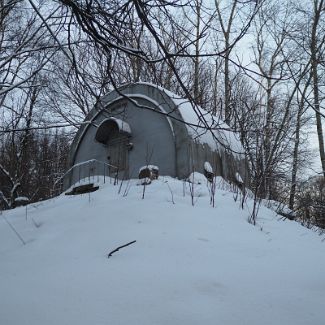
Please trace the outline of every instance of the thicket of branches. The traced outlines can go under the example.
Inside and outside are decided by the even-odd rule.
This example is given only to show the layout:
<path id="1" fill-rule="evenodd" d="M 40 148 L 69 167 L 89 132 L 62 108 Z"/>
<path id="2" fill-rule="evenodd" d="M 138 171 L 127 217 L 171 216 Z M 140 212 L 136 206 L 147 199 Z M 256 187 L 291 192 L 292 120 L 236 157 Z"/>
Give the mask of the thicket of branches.
<path id="1" fill-rule="evenodd" d="M 324 204 L 324 187 L 312 185 L 322 181 L 325 174 L 325 156 L 322 124 L 324 119 L 325 23 L 325 0 L 287 1 L 196 0 L 192 1 L 162 0 L 115 0 L 111 1 L 89 0 L 76 1 L 68 0 L 0 0 L 0 105 L 1 109 L 0 140 L 0 188 L 10 207 L 17 196 L 24 195 L 36 200 L 50 195 L 50 191 L 41 191 L 35 174 L 49 179 L 48 188 L 52 186 L 55 178 L 64 173 L 64 162 L 69 140 L 88 112 L 102 95 L 124 83 L 142 81 L 155 83 L 189 99 L 195 112 L 197 104 L 223 119 L 240 135 L 251 169 L 251 183 L 255 198 L 278 200 L 297 212 L 303 220 L 307 218 L 320 225 L 325 221 L 319 221 Z M 322 170 L 318 178 L 306 183 L 305 172 L 313 160 L 309 135 L 313 127 L 317 132 L 317 142 Z M 307 200 L 312 207 L 307 212 L 301 206 Z M 42 161 L 52 161 L 47 167 L 42 167 Z M 41 151 L 47 150 L 50 156 L 42 157 Z M 48 131 L 64 127 L 64 132 Z M 46 147 L 43 140 L 52 144 Z"/>
<path id="2" fill-rule="evenodd" d="M 29 133 L 27 139 L 23 133 L 16 134 L 12 133 L 4 138 L 0 148 L 1 158 L 1 163 L 0 167 L 2 171 L 0 174 L 1 191 L 6 199 L 0 203 L 4 208 L 15 207 L 15 200 L 19 193 L 33 202 L 42 200 L 58 194 L 57 187 L 66 168 L 67 155 L 70 141 L 66 134 L 60 131 L 52 132 L 44 131 L 34 132 Z"/>

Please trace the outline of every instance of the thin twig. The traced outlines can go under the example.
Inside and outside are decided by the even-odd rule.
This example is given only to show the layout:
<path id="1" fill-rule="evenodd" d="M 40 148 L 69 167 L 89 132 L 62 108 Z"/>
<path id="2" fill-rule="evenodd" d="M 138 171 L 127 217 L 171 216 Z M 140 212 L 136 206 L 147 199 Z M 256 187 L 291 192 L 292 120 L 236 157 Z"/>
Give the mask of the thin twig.
<path id="1" fill-rule="evenodd" d="M 133 241 L 132 241 L 124 245 L 118 247 L 109 253 L 107 257 L 108 257 L 108 258 L 112 256 L 112 254 L 116 252 L 120 249 L 130 245 L 136 242 L 136 240 L 135 240 Z"/>

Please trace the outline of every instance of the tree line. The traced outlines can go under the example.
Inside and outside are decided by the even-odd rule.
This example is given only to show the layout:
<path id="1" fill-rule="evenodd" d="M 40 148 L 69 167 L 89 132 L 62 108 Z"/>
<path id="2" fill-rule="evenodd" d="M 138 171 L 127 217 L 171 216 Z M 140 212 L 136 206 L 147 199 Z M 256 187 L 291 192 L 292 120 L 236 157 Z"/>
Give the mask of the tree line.
<path id="1" fill-rule="evenodd" d="M 64 173 L 66 157 L 70 139 L 89 111 L 102 95 L 128 82 L 146 81 L 159 85 L 189 99 L 194 106 L 199 105 L 227 122 L 229 127 L 239 133 L 251 171 L 251 185 L 255 198 L 266 198 L 284 203 L 297 212 L 303 221 L 321 224 L 318 215 L 325 215 L 323 198 L 325 169 L 325 158 L 323 128 L 324 117 L 325 25 L 325 0 L 290 1 L 236 0 L 193 1 L 163 0 L 115 0 L 111 1 L 93 0 L 74 1 L 70 0 L 0 0 L 0 103 L 1 107 L 0 144 L 0 188 L 10 207 L 16 196 L 25 195 L 36 200 L 51 195 L 49 190 L 42 192 L 34 174 L 48 177 L 50 189 L 57 176 Z M 310 146 L 310 131 L 315 128 L 321 172 L 308 180 L 303 175 L 314 159 Z M 41 151 L 48 152 L 50 156 L 44 158 Z"/>

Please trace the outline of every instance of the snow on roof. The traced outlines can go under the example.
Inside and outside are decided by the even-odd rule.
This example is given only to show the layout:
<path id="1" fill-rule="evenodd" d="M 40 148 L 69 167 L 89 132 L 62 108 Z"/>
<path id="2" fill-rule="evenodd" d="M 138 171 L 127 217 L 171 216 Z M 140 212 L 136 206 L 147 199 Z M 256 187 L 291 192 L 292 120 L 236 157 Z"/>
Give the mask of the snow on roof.
<path id="1" fill-rule="evenodd" d="M 187 99 L 185 99 L 164 88 L 154 84 L 146 82 L 139 82 L 135 84 L 140 84 L 155 88 L 166 94 L 172 101 L 176 105 L 181 117 L 185 123 L 188 132 L 192 139 L 197 142 L 208 145 L 213 150 L 228 150 L 235 156 L 240 159 L 243 159 L 244 149 L 239 139 L 239 137 L 225 122 L 198 106 L 193 107 L 193 104 Z M 131 129 L 128 123 L 120 119 L 113 117 L 103 120 L 99 127 L 109 120 L 116 122 L 120 132 L 131 134 Z M 145 98 L 154 103 L 154 100 L 142 94 L 127 93 L 126 96 L 134 97 L 140 97 Z M 162 110 L 167 115 L 167 119 L 170 124 L 173 133 L 174 133 L 173 126 L 168 117 L 168 112 L 165 112 L 160 104 L 156 103 Z"/>
<path id="2" fill-rule="evenodd" d="M 155 170 L 159 171 L 159 167 L 155 165 L 146 165 L 144 166 L 139 169 L 139 173 L 144 170 L 147 169 L 151 170 Z"/>
<path id="3" fill-rule="evenodd" d="M 98 142 L 105 143 L 106 143 L 109 137 L 109 129 L 112 123 L 117 125 L 119 132 L 124 133 L 131 135 L 131 129 L 128 123 L 122 120 L 118 119 L 114 117 L 110 117 L 103 120 L 99 125 L 96 132 L 95 138 Z"/>
<path id="4" fill-rule="evenodd" d="M 107 120 L 114 121 L 117 125 L 118 127 L 120 132 L 124 132 L 130 134 L 131 134 L 131 129 L 128 123 L 120 119 L 114 117 L 110 117 L 102 122 L 101 124 L 107 121 Z"/>
<path id="5" fill-rule="evenodd" d="M 227 149 L 236 155 L 242 155 L 244 152 L 242 145 L 238 138 L 238 135 L 234 132 L 231 129 L 227 124 L 203 109 L 200 106 L 194 107 L 198 114 L 195 112 L 192 104 L 188 100 L 180 98 L 173 94 L 170 95 L 176 105 L 186 125 L 188 131 L 192 138 L 200 143 L 209 145 L 211 149 Z"/>
<path id="6" fill-rule="evenodd" d="M 156 88 L 163 92 L 170 97 L 177 107 L 180 114 L 186 125 L 189 134 L 194 140 L 207 145 L 213 150 L 224 149 L 230 150 L 233 154 L 239 158 L 243 158 L 244 150 L 238 136 L 225 122 L 198 106 L 193 107 L 193 104 L 187 99 L 185 99 L 164 88 L 151 83 L 141 82 L 141 84 Z"/>

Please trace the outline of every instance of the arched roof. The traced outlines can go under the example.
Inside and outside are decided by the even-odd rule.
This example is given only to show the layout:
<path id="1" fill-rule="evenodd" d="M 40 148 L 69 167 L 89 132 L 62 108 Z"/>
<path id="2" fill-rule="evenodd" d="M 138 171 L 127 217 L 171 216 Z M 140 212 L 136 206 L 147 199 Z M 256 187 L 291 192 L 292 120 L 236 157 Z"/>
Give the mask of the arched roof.
<path id="1" fill-rule="evenodd" d="M 153 110 L 160 114 L 165 115 L 167 119 L 175 139 L 175 143 L 179 142 L 179 146 L 186 141 L 191 141 L 199 142 L 210 147 L 212 151 L 225 150 L 229 150 L 234 155 L 241 159 L 244 151 L 237 135 L 232 131 L 228 125 L 208 112 L 197 106 L 193 106 L 191 102 L 161 87 L 149 83 L 139 82 L 125 85 L 116 90 L 114 90 L 101 98 L 100 102 L 90 111 L 85 120 L 85 122 L 78 131 L 72 144 L 70 155 L 70 164 L 73 165 L 75 156 L 80 142 L 85 134 L 87 129 L 106 108 L 118 101 L 124 99 L 131 102 L 136 106 L 142 109 Z M 114 119 L 110 117 L 97 126 L 96 138 L 101 142 L 105 141 L 105 136 L 102 130 L 110 123 L 116 123 L 122 127 L 123 132 L 123 121 Z M 151 104 L 147 106 L 140 103 L 139 100 L 145 100 Z"/>

